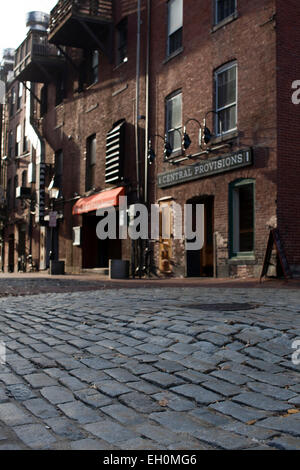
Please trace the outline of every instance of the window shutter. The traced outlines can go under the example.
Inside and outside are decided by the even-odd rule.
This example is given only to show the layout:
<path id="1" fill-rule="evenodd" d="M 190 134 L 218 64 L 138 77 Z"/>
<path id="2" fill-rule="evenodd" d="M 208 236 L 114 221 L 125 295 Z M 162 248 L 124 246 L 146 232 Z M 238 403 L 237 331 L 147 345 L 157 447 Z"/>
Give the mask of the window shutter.
<path id="1" fill-rule="evenodd" d="M 106 166 L 105 179 L 106 183 L 116 183 L 123 180 L 123 165 L 124 155 L 125 133 L 125 129 L 126 121 L 122 120 L 117 123 L 107 135 L 106 152 Z"/>

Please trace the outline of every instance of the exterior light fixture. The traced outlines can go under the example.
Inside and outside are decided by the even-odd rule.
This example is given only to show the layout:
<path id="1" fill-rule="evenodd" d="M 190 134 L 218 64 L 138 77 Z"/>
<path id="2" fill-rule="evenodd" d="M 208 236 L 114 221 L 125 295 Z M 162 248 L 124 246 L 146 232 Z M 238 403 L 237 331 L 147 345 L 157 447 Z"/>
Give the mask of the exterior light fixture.
<path id="1" fill-rule="evenodd" d="M 55 177 L 53 177 L 48 188 L 50 200 L 54 200 L 59 198 L 60 189 L 59 188 L 55 186 Z"/>
<path id="2" fill-rule="evenodd" d="M 182 143 L 183 148 L 186 150 L 189 148 L 192 142 L 192 141 L 188 134 L 187 133 L 186 128 L 187 124 L 191 121 L 193 121 L 197 123 L 199 127 L 199 145 L 201 148 L 201 144 L 202 128 L 201 124 L 197 119 L 193 118 L 189 118 L 186 122 L 184 126 L 183 138 Z"/>
<path id="3" fill-rule="evenodd" d="M 172 147 L 167 138 L 167 135 L 164 137 L 158 134 L 156 134 L 152 137 L 157 137 L 161 138 L 164 142 L 164 157 L 165 159 L 169 158 L 173 151 Z M 156 155 L 152 145 L 152 141 L 150 137 L 148 145 L 148 161 L 150 165 L 155 161 Z"/>
<path id="4" fill-rule="evenodd" d="M 189 136 L 186 132 L 186 127 L 184 127 L 183 141 L 182 144 L 184 149 L 187 150 L 190 146 L 192 142 Z"/>
<path id="5" fill-rule="evenodd" d="M 156 156 L 152 146 L 151 138 L 149 141 L 148 150 L 148 161 L 151 166 L 154 163 Z"/>
<path id="6" fill-rule="evenodd" d="M 169 143 L 167 139 L 167 134 L 165 137 L 164 154 L 165 158 L 169 158 L 173 151 L 171 144 Z"/>
<path id="7" fill-rule="evenodd" d="M 204 128 L 203 135 L 204 133 L 203 139 L 206 145 L 210 142 L 213 136 L 210 130 L 206 125 Z"/>
<path id="8" fill-rule="evenodd" d="M 211 140 L 213 137 L 213 135 L 209 128 L 206 126 L 206 122 L 207 116 L 211 113 L 215 114 L 218 118 L 218 120 L 220 119 L 220 134 L 224 133 L 223 132 L 223 124 L 219 114 L 220 113 L 214 110 L 211 110 L 206 113 L 203 123 L 204 131 L 204 135 L 203 139 L 206 145 L 207 144 L 211 141 Z"/>

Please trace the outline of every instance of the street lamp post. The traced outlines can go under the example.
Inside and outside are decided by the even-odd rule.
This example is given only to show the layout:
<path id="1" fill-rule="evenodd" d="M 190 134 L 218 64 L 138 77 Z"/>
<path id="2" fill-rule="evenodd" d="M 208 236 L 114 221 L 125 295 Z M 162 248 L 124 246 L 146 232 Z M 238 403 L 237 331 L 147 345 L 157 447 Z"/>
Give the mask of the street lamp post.
<path id="1" fill-rule="evenodd" d="M 48 188 L 50 201 L 50 205 L 51 211 L 49 217 L 49 226 L 51 229 L 51 249 L 49 255 L 50 262 L 55 260 L 54 245 L 54 228 L 56 228 L 57 224 L 56 214 L 54 211 L 54 205 L 56 200 L 58 199 L 60 190 L 59 188 L 55 186 L 55 178 L 53 178 Z M 53 220 L 54 218 L 55 216 L 55 221 Z"/>

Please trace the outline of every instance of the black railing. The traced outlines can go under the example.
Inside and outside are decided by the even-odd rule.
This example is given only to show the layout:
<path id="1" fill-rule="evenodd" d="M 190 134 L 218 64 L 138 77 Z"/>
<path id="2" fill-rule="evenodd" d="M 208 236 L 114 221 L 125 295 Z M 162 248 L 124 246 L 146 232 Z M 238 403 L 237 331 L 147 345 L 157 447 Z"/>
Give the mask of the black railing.
<path id="1" fill-rule="evenodd" d="M 60 53 L 56 46 L 49 43 L 47 36 L 47 32 L 35 31 L 31 31 L 28 35 L 23 43 L 18 48 L 15 53 L 15 76 L 18 76 L 19 73 L 23 71 L 26 66 L 30 63 L 32 59 L 41 57 L 45 58 L 50 57 L 59 57 Z"/>
<path id="2" fill-rule="evenodd" d="M 50 19 L 49 30 L 51 35 L 54 30 L 61 24 L 70 13 L 75 15 L 86 16 L 91 16 L 108 22 L 112 22 L 112 0 L 60 0 L 57 4 L 52 10 L 50 14 Z"/>

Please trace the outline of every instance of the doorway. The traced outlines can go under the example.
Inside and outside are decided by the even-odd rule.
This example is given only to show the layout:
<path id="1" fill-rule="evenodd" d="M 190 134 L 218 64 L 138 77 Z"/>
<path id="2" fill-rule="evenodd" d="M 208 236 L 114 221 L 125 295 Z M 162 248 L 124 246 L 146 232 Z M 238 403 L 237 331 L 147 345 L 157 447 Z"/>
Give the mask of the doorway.
<path id="1" fill-rule="evenodd" d="M 114 240 L 107 239 L 103 240 L 98 239 L 96 232 L 97 225 L 100 221 L 100 217 L 93 214 L 86 214 L 83 216 L 82 245 L 82 265 L 83 269 L 108 268 L 110 259 L 122 259 L 121 240 L 118 239 Z M 118 227 L 118 220 L 117 225 Z"/>
<path id="2" fill-rule="evenodd" d="M 15 246 L 14 235 L 10 235 L 9 237 L 9 241 L 8 245 L 9 249 L 8 254 L 8 271 L 12 273 L 13 271 L 14 273 L 14 250 Z"/>
<path id="3" fill-rule="evenodd" d="M 214 250 L 213 246 L 214 222 L 214 196 L 201 196 L 188 200 L 187 203 L 193 205 L 193 230 L 195 230 L 196 214 L 196 204 L 204 204 L 204 247 L 200 250 L 186 250 L 186 269 L 187 277 L 214 277 Z M 192 242 L 194 240 L 187 240 Z"/>
<path id="4" fill-rule="evenodd" d="M 21 272 L 26 272 L 26 225 L 23 225 L 18 227 L 18 237 L 19 235 L 18 242 L 18 271 Z"/>

